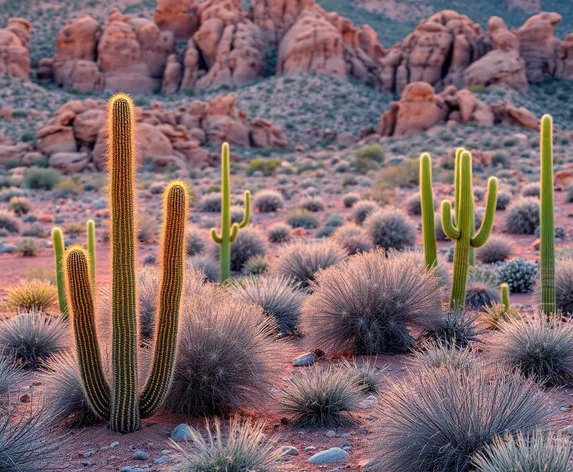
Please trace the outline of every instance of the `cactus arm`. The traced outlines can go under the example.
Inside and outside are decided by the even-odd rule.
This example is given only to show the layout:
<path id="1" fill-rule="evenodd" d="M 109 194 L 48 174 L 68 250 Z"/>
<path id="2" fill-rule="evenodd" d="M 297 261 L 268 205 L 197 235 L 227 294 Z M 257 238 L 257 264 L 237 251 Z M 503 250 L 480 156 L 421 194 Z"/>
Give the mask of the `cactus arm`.
<path id="1" fill-rule="evenodd" d="M 500 286 L 500 293 L 503 306 L 506 313 L 509 311 L 511 305 L 510 302 L 509 285 L 506 283 L 502 283 Z"/>
<path id="2" fill-rule="evenodd" d="M 89 406 L 98 417 L 105 418 L 109 417 L 111 392 L 103 371 L 94 315 L 94 304 L 90 281 L 88 264 L 89 254 L 82 248 L 78 246 L 69 249 L 66 254 L 65 259 L 66 288 L 70 305 L 71 324 L 74 335 L 78 365 L 80 373 L 82 387 Z"/>
<path id="3" fill-rule="evenodd" d="M 155 343 L 151 370 L 140 398 L 141 417 L 146 418 L 152 416 L 161 405 L 164 400 L 169 388 L 175 364 L 180 308 L 184 285 L 185 267 L 185 233 L 188 203 L 188 193 L 185 183 L 178 181 L 172 183 L 166 188 L 164 199 L 164 223 L 161 246 L 161 282 L 159 290 L 158 320 L 156 324 Z"/>
<path id="4" fill-rule="evenodd" d="M 133 103 L 127 95 L 118 94 L 111 99 L 109 109 L 109 142 L 110 196 L 112 291 L 112 346 L 113 384 L 110 426 L 113 431 L 124 433 L 136 431 L 140 425 L 138 398 L 138 371 L 137 360 L 138 334 L 137 317 L 138 313 L 135 269 L 136 253 L 136 216 L 134 119 Z"/>
<path id="5" fill-rule="evenodd" d="M 555 247 L 554 200 L 553 153 L 552 118 L 548 115 L 543 115 L 541 122 L 541 137 L 540 141 L 541 169 L 540 178 L 541 182 L 540 189 L 540 262 L 541 294 L 541 305 L 542 313 L 546 316 L 557 313 L 555 279 Z"/>
<path id="6" fill-rule="evenodd" d="M 235 223 L 235 224 L 232 225 L 230 233 L 229 241 L 232 243 L 233 243 L 238 235 L 239 231 L 239 225 Z"/>
<path id="7" fill-rule="evenodd" d="M 455 203 L 454 213 L 455 215 L 455 221 L 456 225 L 459 224 L 459 212 L 460 204 L 459 199 L 461 194 L 460 187 L 460 172 L 461 168 L 460 163 L 461 154 L 464 152 L 464 148 L 457 148 L 455 152 L 454 173 L 454 181 Z"/>
<path id="8" fill-rule="evenodd" d="M 88 251 L 90 258 L 90 277 L 92 286 L 92 290 L 95 297 L 96 291 L 96 250 L 95 227 L 95 222 L 92 220 L 88 220 L 86 227 L 87 227 L 87 231 Z"/>
<path id="9" fill-rule="evenodd" d="M 420 158 L 420 195 L 422 218 L 422 227 L 424 244 L 425 266 L 429 270 L 437 265 L 437 246 L 435 234 L 434 207 L 434 201 L 432 185 L 432 164 L 430 155 L 427 153 L 423 153 Z"/>
<path id="10" fill-rule="evenodd" d="M 497 178 L 491 177 L 488 182 L 487 200 L 485 213 L 481 227 L 476 235 L 471 239 L 470 243 L 473 248 L 477 248 L 483 246 L 489 237 L 493 228 L 497 199 L 497 191 L 498 183 Z"/>
<path id="11" fill-rule="evenodd" d="M 64 244 L 63 235 L 61 229 L 55 226 L 52 230 L 52 239 L 54 248 L 56 272 L 56 279 L 58 294 L 58 299 L 60 311 L 63 317 L 68 317 L 68 304 L 66 294 L 64 268 Z"/>
<path id="12" fill-rule="evenodd" d="M 244 211 L 244 215 L 242 221 L 238 224 L 239 228 L 243 228 L 247 226 L 250 220 L 251 204 L 251 196 L 250 191 L 246 190 L 244 194 L 245 202 Z"/>
<path id="13" fill-rule="evenodd" d="M 212 228 L 210 233 L 212 238 L 215 243 L 220 244 L 223 242 L 223 238 L 217 234 L 217 230 L 214 228 Z"/>
<path id="14" fill-rule="evenodd" d="M 453 240 L 457 240 L 460 236 L 460 231 L 455 225 L 452 218 L 451 206 L 451 202 L 448 200 L 443 200 L 441 208 L 441 218 L 442 226 L 443 230 L 447 237 Z"/>

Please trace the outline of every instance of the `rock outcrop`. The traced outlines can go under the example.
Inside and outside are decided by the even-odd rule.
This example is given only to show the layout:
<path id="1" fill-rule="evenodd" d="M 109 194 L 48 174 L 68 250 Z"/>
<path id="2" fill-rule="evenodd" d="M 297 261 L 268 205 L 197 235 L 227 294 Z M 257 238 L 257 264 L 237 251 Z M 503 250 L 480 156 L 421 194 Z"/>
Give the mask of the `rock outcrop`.
<path id="1" fill-rule="evenodd" d="M 153 15 L 154 21 L 161 30 L 171 31 L 177 40 L 187 40 L 196 32 L 199 26 L 199 5 L 197 0 L 158 0 L 156 9 Z"/>
<path id="2" fill-rule="evenodd" d="M 158 102 L 153 103 L 150 110 L 135 108 L 138 121 L 136 140 L 140 162 L 151 162 L 156 169 L 171 166 L 178 168 L 200 168 L 218 163 L 217 155 L 210 152 L 203 144 L 219 144 L 226 141 L 235 146 L 249 147 L 282 148 L 288 147 L 288 141 L 280 127 L 267 120 L 256 118 L 249 122 L 246 112 L 236 108 L 236 98 L 232 95 L 218 96 L 207 102 L 195 100 L 187 106 L 183 105 L 176 109 L 166 109 Z M 80 172 L 85 169 L 104 170 L 106 163 L 107 137 L 105 102 L 87 99 L 70 101 L 58 109 L 46 125 L 40 127 L 37 132 L 37 151 L 50 157 L 49 164 L 66 173 Z M 0 146 L 1 155 L 19 158 L 30 148 L 15 149 L 10 142 L 5 149 Z"/>
<path id="3" fill-rule="evenodd" d="M 8 76 L 24 80 L 29 80 L 30 68 L 30 59 L 29 48 L 31 24 L 27 20 L 20 18 L 13 18 L 8 20 L 8 25 L 4 28 L 0 30 L 0 77 Z"/>
<path id="4" fill-rule="evenodd" d="M 433 87 L 424 81 L 406 85 L 398 102 L 391 102 L 388 110 L 382 115 L 377 128 L 377 134 L 384 136 L 402 136 L 428 130 L 437 124 L 449 121 L 465 124 L 471 122 L 481 126 L 491 126 L 498 123 L 524 127 L 537 130 L 539 126 L 539 119 L 529 111 L 524 108 L 518 108 L 507 102 L 500 102 L 489 105 L 479 100 L 467 89 L 458 90 L 455 86 L 448 86 L 441 94 L 436 94 Z"/>

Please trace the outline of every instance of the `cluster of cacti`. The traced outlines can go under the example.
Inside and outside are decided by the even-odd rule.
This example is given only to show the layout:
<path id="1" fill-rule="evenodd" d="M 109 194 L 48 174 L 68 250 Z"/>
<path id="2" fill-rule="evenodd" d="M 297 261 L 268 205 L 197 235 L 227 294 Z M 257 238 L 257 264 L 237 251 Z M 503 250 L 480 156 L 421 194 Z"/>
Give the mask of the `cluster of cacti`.
<path id="1" fill-rule="evenodd" d="M 420 158 L 420 201 L 422 220 L 423 243 L 426 269 L 431 269 L 437 265 L 437 247 L 435 231 L 434 210 L 434 201 L 432 183 L 432 162 L 429 153 L 423 153 Z"/>
<path id="2" fill-rule="evenodd" d="M 544 315 L 556 314 L 555 262 L 555 236 L 554 213 L 554 188 L 553 165 L 552 118 L 548 115 L 544 115 L 541 121 L 541 131 L 540 148 L 541 159 L 540 178 L 541 182 L 540 189 L 540 267 L 541 289 L 541 310 Z"/>
<path id="3" fill-rule="evenodd" d="M 450 300 L 450 309 L 457 312 L 463 310 L 465 303 L 465 299 L 469 267 L 472 261 L 471 249 L 481 247 L 487 240 L 493 227 L 497 196 L 497 180 L 494 176 L 489 179 L 485 213 L 481 227 L 476 234 L 475 229 L 474 200 L 472 182 L 472 162 L 471 155 L 467 150 L 457 149 L 455 160 L 455 220 L 452 214 L 452 203 L 446 199 L 442 203 L 442 226 L 445 234 L 451 239 L 455 241 L 454 250 L 454 261 L 453 276 Z"/>
<path id="4" fill-rule="evenodd" d="M 231 210 L 230 167 L 230 155 L 228 143 L 223 143 L 222 148 L 221 175 L 221 197 L 222 201 L 221 210 L 221 230 L 218 235 L 216 228 L 211 228 L 211 236 L 214 242 L 220 245 L 220 283 L 228 279 L 230 273 L 231 259 L 231 245 L 235 240 L 241 228 L 245 228 L 248 224 L 250 219 L 251 201 L 251 196 L 248 190 L 244 192 L 244 215 L 242 221 L 238 223 L 231 224 Z"/>
<path id="5" fill-rule="evenodd" d="M 113 431 L 125 433 L 137 430 L 141 419 L 153 415 L 162 402 L 167 392 L 174 367 L 178 333 L 179 312 L 184 283 L 185 251 L 185 232 L 188 204 L 188 191 L 185 182 L 174 181 L 166 189 L 164 195 L 164 222 L 161 241 L 161 280 L 158 299 L 159 304 L 152 364 L 148 378 L 140 394 L 138 387 L 138 332 L 137 327 L 138 305 L 135 263 L 136 257 L 136 217 L 134 115 L 133 104 L 130 98 L 121 94 L 112 98 L 109 107 L 109 146 L 111 239 L 112 291 L 112 367 L 113 376 L 111 386 L 105 376 L 97 338 L 92 285 L 89 274 L 94 270 L 89 253 L 80 247 L 72 247 L 66 252 L 65 265 L 67 294 L 83 388 L 89 405 L 98 416 L 110 419 L 110 426 Z"/>
<path id="6" fill-rule="evenodd" d="M 64 263 L 64 256 L 65 248 L 62 230 L 58 227 L 52 228 L 52 240 L 55 254 L 56 280 L 58 292 L 58 299 L 60 312 L 64 317 L 68 317 L 68 303 L 65 288 Z M 89 219 L 86 225 L 87 235 L 87 242 L 90 264 L 90 274 L 92 289 L 95 295 L 96 279 L 96 253 L 95 230 L 95 222 Z"/>

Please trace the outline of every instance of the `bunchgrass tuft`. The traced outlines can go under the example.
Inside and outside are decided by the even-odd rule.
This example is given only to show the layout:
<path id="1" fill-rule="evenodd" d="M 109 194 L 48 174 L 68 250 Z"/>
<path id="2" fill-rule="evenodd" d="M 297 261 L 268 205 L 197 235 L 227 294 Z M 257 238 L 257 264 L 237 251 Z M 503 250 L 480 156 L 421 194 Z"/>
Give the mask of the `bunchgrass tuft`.
<path id="1" fill-rule="evenodd" d="M 431 327 L 425 329 L 421 334 L 421 338 L 430 342 L 436 342 L 440 341 L 449 346 L 454 346 L 462 349 L 472 342 L 480 342 L 480 336 L 483 332 L 482 328 L 476 323 L 477 315 L 470 312 L 461 313 L 449 312 L 444 312 L 434 320 Z"/>
<path id="2" fill-rule="evenodd" d="M 34 279 L 27 281 L 23 281 L 7 290 L 5 297 L 5 304 L 7 309 L 12 312 L 49 312 L 57 304 L 57 288 L 50 281 Z"/>

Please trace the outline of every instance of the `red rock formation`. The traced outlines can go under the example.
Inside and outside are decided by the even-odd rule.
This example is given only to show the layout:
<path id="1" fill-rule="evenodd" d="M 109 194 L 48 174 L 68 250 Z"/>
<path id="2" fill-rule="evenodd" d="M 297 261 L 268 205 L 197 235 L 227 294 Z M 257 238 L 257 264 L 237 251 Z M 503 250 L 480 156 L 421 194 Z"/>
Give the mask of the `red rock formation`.
<path id="1" fill-rule="evenodd" d="M 189 39 L 197 30 L 199 26 L 199 5 L 197 0 L 158 0 L 157 8 L 154 12 L 153 17 L 155 22 L 161 30 L 171 31 L 174 35 L 176 39 L 185 40 Z"/>
<path id="2" fill-rule="evenodd" d="M 31 24 L 27 21 L 21 18 L 13 18 L 9 20 L 6 28 L 0 29 L 0 76 L 8 76 L 18 78 L 24 80 L 29 80 L 30 66 L 29 44 L 30 36 Z"/>

